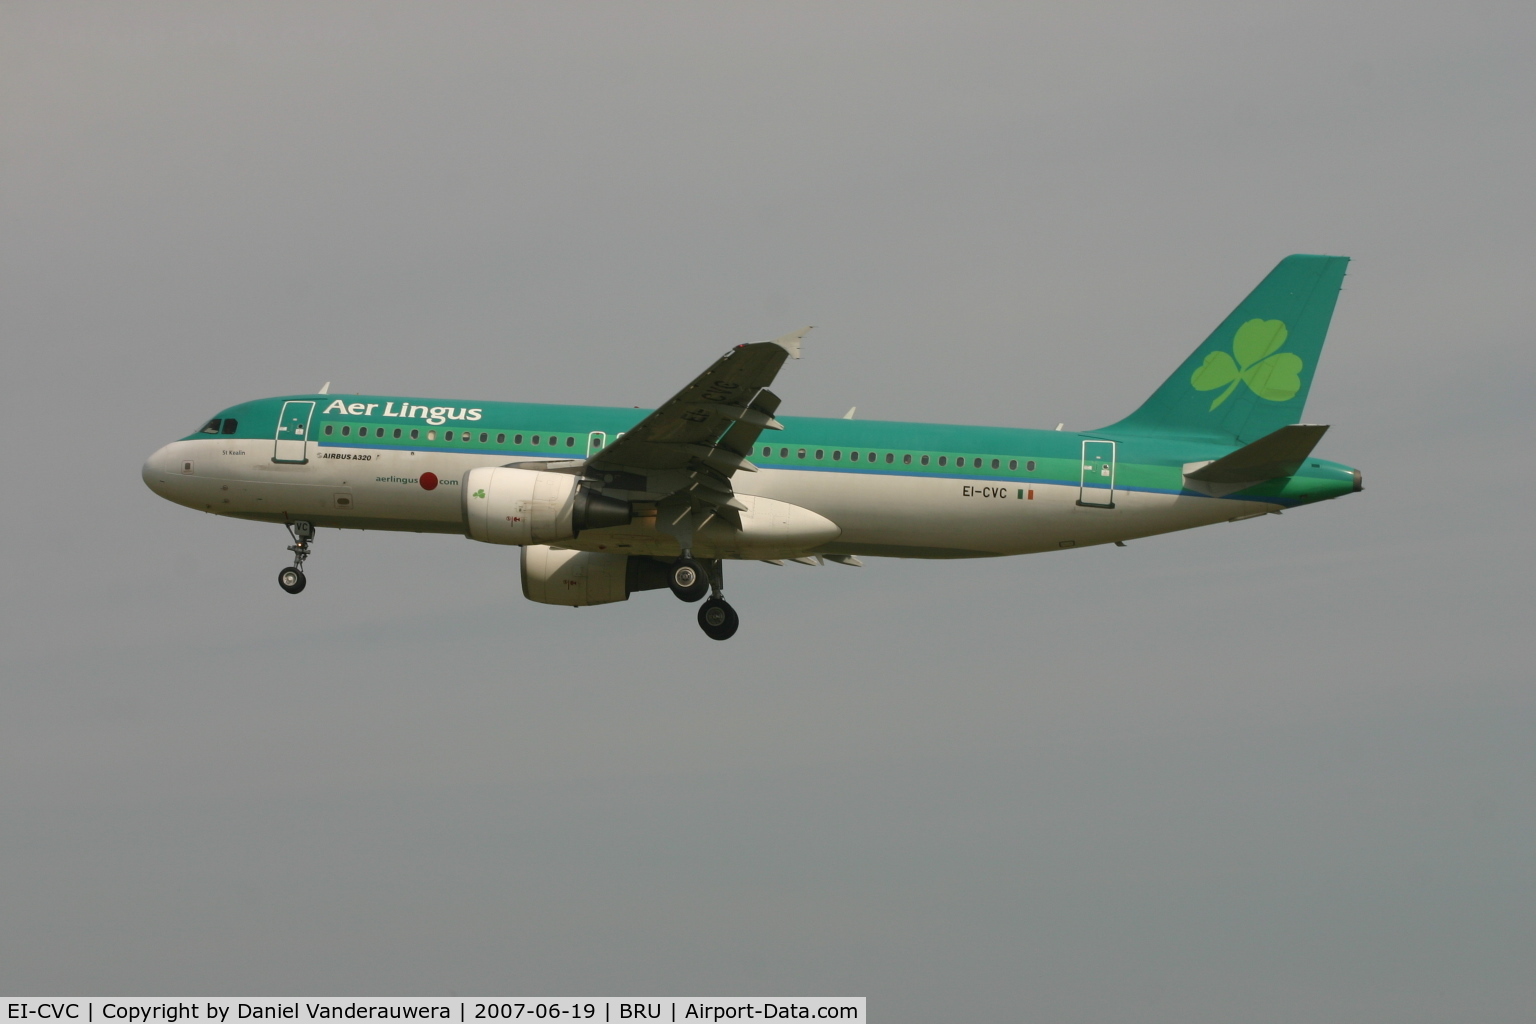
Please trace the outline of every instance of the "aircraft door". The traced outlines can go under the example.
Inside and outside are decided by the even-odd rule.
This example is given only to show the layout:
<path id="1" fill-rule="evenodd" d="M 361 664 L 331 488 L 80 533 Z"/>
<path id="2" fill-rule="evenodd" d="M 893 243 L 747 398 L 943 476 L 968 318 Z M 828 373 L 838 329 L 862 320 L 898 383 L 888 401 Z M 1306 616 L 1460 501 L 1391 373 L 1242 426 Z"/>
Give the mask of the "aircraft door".
<path id="1" fill-rule="evenodd" d="M 1093 440 L 1083 440 L 1082 445 L 1081 476 L 1079 506 L 1114 508 L 1114 487 L 1116 467 L 1116 443 L 1111 441 Z"/>
<path id="2" fill-rule="evenodd" d="M 273 463 L 307 464 L 307 448 L 310 423 L 315 405 L 315 401 L 288 401 L 283 404 L 276 430 Z"/>
<path id="3" fill-rule="evenodd" d="M 591 457 L 597 454 L 606 444 L 606 436 L 605 432 L 598 431 L 590 432 L 587 448 L 587 457 Z"/>

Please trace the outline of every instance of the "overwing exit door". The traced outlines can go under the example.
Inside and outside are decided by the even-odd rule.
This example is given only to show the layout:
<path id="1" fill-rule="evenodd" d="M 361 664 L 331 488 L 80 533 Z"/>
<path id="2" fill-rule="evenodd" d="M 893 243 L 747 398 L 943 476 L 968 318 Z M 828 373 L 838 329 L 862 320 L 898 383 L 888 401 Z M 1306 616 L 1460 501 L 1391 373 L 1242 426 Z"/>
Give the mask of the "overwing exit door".
<path id="1" fill-rule="evenodd" d="M 1111 441 L 1085 440 L 1082 444 L 1081 476 L 1079 506 L 1114 508 L 1114 494 L 1116 443 Z"/>
<path id="2" fill-rule="evenodd" d="M 315 405 L 315 401 L 288 401 L 283 404 L 276 430 L 273 463 L 307 464 L 307 450 L 309 427 Z"/>

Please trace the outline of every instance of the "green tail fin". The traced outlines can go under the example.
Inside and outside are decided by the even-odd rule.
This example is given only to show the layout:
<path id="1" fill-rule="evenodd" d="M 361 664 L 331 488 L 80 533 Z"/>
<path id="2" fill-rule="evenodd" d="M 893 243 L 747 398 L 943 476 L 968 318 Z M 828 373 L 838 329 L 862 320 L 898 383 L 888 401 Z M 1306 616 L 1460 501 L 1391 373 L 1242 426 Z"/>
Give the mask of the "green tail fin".
<path id="1" fill-rule="evenodd" d="M 1102 430 L 1107 433 L 1173 435 L 1248 444 L 1288 424 L 1299 423 L 1348 262 L 1348 257 L 1293 255 L 1284 259 L 1145 403 L 1130 416 Z"/>

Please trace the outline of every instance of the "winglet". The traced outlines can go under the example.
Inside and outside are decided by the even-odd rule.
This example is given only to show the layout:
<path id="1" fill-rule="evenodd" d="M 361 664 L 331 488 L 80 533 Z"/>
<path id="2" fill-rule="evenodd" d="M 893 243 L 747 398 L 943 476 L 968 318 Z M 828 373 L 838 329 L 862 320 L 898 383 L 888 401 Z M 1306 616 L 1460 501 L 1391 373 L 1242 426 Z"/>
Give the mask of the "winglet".
<path id="1" fill-rule="evenodd" d="M 774 339 L 772 343 L 784 348 L 792 358 L 797 359 L 801 358 L 801 343 L 804 336 L 814 327 L 808 326 L 796 332 Z"/>

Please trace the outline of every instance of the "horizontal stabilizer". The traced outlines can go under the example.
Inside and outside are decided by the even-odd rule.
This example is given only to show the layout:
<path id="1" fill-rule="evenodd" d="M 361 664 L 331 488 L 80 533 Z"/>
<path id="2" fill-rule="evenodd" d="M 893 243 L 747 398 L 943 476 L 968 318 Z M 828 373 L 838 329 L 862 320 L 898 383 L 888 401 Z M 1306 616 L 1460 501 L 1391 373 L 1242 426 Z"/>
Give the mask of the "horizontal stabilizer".
<path id="1" fill-rule="evenodd" d="M 1186 465 L 1184 474 L 1187 479 L 1211 483 L 1250 483 L 1293 475 L 1307 458 L 1328 429 L 1327 425 L 1294 424 L 1283 427 L 1217 460 L 1207 463 Z"/>

